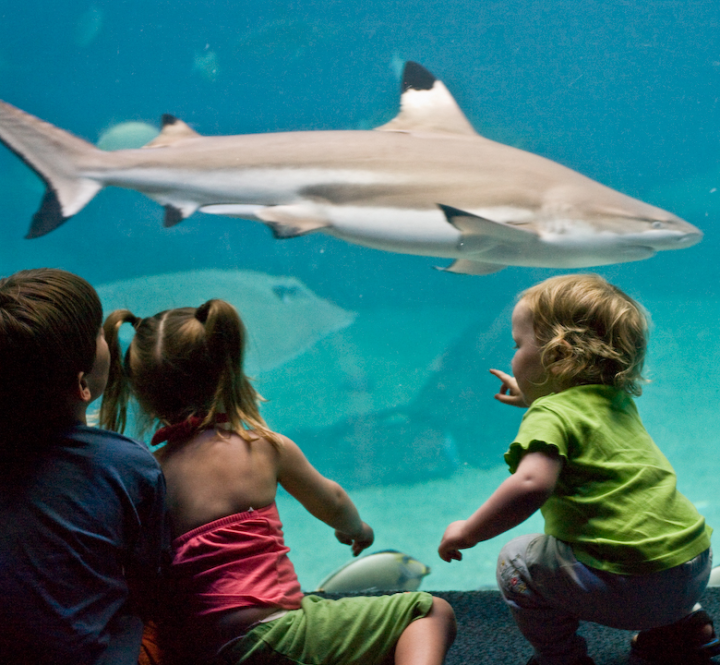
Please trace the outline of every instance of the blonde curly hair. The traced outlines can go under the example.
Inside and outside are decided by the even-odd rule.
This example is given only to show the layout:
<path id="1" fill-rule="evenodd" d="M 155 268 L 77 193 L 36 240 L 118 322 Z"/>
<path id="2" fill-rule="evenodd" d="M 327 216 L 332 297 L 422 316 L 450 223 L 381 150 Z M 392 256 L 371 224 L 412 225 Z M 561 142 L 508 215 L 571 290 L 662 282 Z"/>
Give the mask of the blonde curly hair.
<path id="1" fill-rule="evenodd" d="M 618 288 L 596 274 L 573 274 L 550 278 L 526 290 L 519 297 L 532 313 L 534 330 L 540 349 L 542 364 L 546 371 L 554 376 L 561 389 L 584 384 L 600 384 L 613 386 L 638 397 L 646 380 L 642 376 L 648 337 L 648 318 L 642 306 Z"/>

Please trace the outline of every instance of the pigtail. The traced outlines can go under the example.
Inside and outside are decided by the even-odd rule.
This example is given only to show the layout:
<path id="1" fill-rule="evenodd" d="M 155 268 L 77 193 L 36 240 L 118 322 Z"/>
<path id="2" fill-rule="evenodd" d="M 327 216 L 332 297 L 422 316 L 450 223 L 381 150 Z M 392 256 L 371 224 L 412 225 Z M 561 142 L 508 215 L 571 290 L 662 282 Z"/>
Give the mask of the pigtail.
<path id="1" fill-rule="evenodd" d="M 229 422 L 233 430 L 244 436 L 247 428 L 266 438 L 276 446 L 280 444 L 280 437 L 269 428 L 259 412 L 259 403 L 263 400 L 252 385 L 250 379 L 243 373 L 246 331 L 243 323 L 234 307 L 223 300 L 210 300 L 199 307 L 196 311 L 195 318 L 204 325 L 208 352 L 213 362 L 219 371 L 219 379 L 212 405 L 203 425 L 214 422 L 218 408 L 221 404 L 226 411 Z"/>
<path id="2" fill-rule="evenodd" d="M 130 387 L 126 371 L 123 364 L 123 359 L 119 339 L 119 331 L 122 323 L 131 323 L 135 329 L 142 321 L 128 310 L 116 310 L 107 317 L 103 326 L 104 332 L 110 353 L 110 365 L 107 385 L 103 395 L 100 411 L 100 426 L 115 431 L 124 432 L 127 422 L 127 411 L 130 394 Z"/>

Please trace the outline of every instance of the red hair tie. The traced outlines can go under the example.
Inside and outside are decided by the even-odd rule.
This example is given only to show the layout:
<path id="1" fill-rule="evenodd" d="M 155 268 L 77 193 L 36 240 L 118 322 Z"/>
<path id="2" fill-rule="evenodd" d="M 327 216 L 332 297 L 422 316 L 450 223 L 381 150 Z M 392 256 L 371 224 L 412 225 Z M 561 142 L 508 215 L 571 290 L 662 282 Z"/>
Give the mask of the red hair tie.
<path id="1" fill-rule="evenodd" d="M 194 435 L 200 428 L 206 416 L 190 416 L 190 417 L 178 423 L 165 426 L 157 430 L 151 440 L 151 446 L 156 446 L 166 441 L 171 445 L 177 441 L 187 439 Z M 211 425 L 228 422 L 227 414 L 223 413 L 218 413 L 215 417 L 215 421 Z"/>

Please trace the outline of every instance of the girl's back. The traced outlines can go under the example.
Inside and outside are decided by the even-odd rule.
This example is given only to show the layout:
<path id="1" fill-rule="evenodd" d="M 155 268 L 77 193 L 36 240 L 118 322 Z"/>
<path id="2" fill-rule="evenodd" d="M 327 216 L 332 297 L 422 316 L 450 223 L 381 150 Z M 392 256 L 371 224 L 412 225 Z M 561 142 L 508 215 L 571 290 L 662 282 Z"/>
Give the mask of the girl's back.
<path id="1" fill-rule="evenodd" d="M 203 430 L 186 442 L 161 448 L 156 455 L 166 477 L 168 489 L 168 505 L 172 518 L 173 531 L 176 536 L 223 517 L 267 506 L 274 501 L 276 494 L 280 451 L 265 438 L 256 437 L 248 441 L 236 434 L 223 429 L 221 424 L 214 429 Z"/>

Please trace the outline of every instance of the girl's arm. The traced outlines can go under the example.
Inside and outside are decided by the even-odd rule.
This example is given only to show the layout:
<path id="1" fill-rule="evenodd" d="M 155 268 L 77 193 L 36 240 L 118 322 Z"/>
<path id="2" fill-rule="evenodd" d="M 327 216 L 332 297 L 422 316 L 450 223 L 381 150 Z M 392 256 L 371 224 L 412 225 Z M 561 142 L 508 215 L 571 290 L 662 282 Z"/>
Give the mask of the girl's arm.
<path id="1" fill-rule="evenodd" d="M 524 455 L 515 473 L 505 480 L 490 497 L 469 519 L 453 522 L 447 527 L 438 550 L 440 557 L 446 562 L 462 559 L 461 549 L 471 548 L 479 542 L 490 539 L 523 522 L 542 506 L 553 492 L 562 468 L 562 459 L 558 456 L 552 456 L 544 452 L 531 452 Z"/>
<path id="2" fill-rule="evenodd" d="M 279 460 L 277 476 L 278 482 L 315 517 L 334 528 L 336 537 L 341 543 L 351 545 L 354 557 L 374 542 L 374 534 L 372 528 L 362 521 L 354 504 L 343 488 L 337 483 L 321 475 L 309 462 L 298 446 L 284 436 L 279 454 Z"/>

